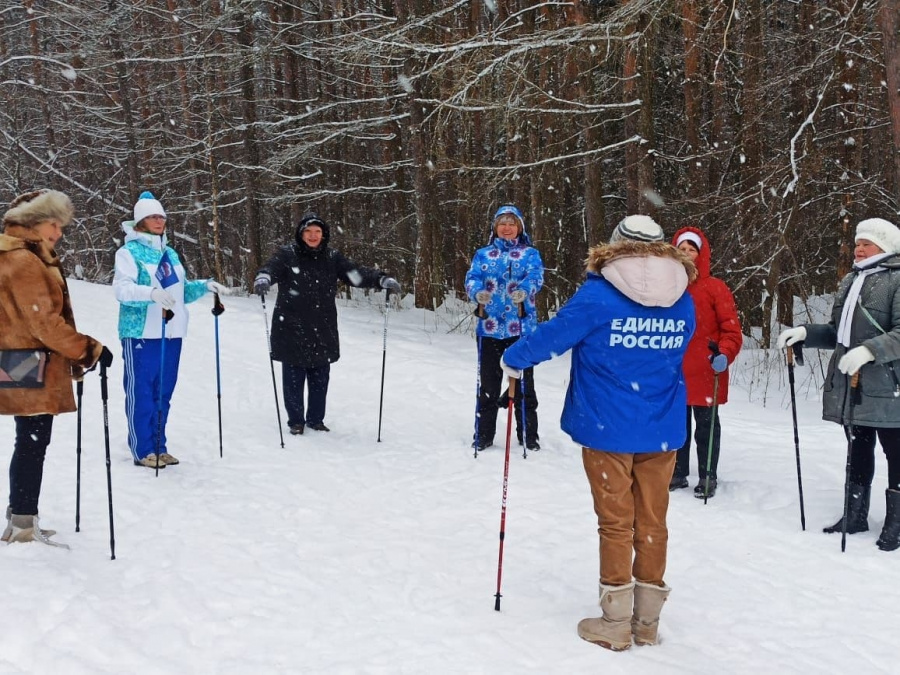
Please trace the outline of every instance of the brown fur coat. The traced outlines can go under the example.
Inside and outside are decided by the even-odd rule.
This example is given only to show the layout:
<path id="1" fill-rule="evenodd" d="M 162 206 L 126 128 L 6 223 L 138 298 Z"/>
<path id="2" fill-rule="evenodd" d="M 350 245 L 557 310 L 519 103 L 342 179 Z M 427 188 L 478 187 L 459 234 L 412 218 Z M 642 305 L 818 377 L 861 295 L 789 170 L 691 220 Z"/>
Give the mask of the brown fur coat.
<path id="1" fill-rule="evenodd" d="M 8 223 L 0 237 L 0 349 L 47 349 L 50 353 L 45 372 L 45 387 L 36 389 L 0 388 L 0 414 L 17 415 L 56 414 L 76 410 L 71 380 L 83 376 L 83 369 L 93 366 L 99 358 L 103 346 L 97 340 L 77 332 L 66 282 L 61 272 L 58 255 L 30 228 Z"/>

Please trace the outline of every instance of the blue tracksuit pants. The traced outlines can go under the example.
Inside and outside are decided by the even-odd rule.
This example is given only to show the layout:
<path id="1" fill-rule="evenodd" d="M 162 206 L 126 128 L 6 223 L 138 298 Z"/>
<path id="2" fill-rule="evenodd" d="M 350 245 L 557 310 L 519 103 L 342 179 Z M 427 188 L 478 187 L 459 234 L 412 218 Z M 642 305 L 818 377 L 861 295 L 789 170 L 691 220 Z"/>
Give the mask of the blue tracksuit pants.
<path id="1" fill-rule="evenodd" d="M 152 453 L 167 453 L 165 428 L 170 406 L 170 402 L 176 383 L 182 345 L 182 338 L 166 339 L 164 347 L 162 339 L 124 338 L 122 342 L 123 350 L 125 403 L 128 426 L 128 444 L 134 459 L 139 460 Z M 159 413 L 160 401 L 162 416 L 159 425 Z M 157 451 L 158 428 L 159 432 L 159 446 Z"/>

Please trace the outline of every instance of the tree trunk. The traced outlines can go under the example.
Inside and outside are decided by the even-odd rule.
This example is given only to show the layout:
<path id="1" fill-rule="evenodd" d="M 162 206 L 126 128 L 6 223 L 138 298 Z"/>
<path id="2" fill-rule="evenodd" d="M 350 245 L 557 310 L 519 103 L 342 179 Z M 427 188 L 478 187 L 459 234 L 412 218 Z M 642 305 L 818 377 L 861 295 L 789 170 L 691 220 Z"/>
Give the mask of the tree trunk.
<path id="1" fill-rule="evenodd" d="M 687 143 L 686 154 L 688 158 L 687 174 L 688 184 L 685 191 L 690 201 L 689 216 L 693 214 L 701 198 L 708 191 L 705 178 L 709 175 L 703 165 L 705 160 L 701 159 L 701 138 L 700 127 L 704 120 L 702 116 L 703 74 L 701 70 L 701 47 L 698 41 L 698 26 L 701 19 L 697 0 L 682 0 L 682 29 L 684 40 L 684 83 L 683 87 L 684 103 L 685 138 Z"/>
<path id="2" fill-rule="evenodd" d="M 893 166 L 893 195 L 900 195 L 900 0 L 882 0 L 878 18 L 882 33 L 882 37 L 886 75 L 888 108 L 891 127 Z"/>
<path id="3" fill-rule="evenodd" d="M 262 262 L 261 237 L 262 230 L 260 209 L 258 199 L 259 191 L 258 168 L 260 164 L 260 154 L 255 128 L 257 117 L 256 103 L 253 31 L 252 17 L 242 13 L 237 15 L 237 39 L 241 49 L 240 86 L 242 97 L 242 116 L 243 124 L 242 141 L 244 152 L 244 166 L 243 174 L 245 193 L 246 226 L 247 238 L 247 256 L 244 268 L 244 280 L 249 288 L 252 284 L 252 279 Z"/>
<path id="4" fill-rule="evenodd" d="M 138 160 L 138 147 L 134 116 L 131 104 L 131 97 L 128 86 L 129 76 L 125 63 L 126 59 L 120 36 L 123 26 L 121 16 L 127 12 L 125 8 L 120 9 L 118 0 L 109 0 L 108 5 L 109 14 L 113 17 L 113 24 L 109 36 L 109 43 L 113 58 L 118 92 L 118 103 L 122 111 L 123 131 L 128 151 L 126 159 L 128 186 L 128 194 L 133 201 L 137 199 L 142 180 Z"/>
<path id="5" fill-rule="evenodd" d="M 626 203 L 629 214 L 656 215 L 653 156 L 650 152 L 654 147 L 652 92 L 653 76 L 651 67 L 652 51 L 647 16 L 642 14 L 639 20 L 627 28 L 626 33 L 634 36 L 626 42 L 623 73 L 625 102 L 640 100 L 641 104 L 637 112 L 628 115 L 625 122 L 626 138 L 638 137 L 641 141 L 628 143 L 625 150 L 626 172 Z"/>

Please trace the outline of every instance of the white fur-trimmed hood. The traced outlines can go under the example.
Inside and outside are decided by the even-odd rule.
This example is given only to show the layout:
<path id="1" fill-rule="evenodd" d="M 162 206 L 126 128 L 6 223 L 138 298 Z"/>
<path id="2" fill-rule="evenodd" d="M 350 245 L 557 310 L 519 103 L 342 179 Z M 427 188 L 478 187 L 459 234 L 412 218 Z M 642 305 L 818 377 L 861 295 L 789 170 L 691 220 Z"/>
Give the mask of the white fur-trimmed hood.
<path id="1" fill-rule="evenodd" d="M 696 267 L 682 252 L 665 242 L 643 242 L 624 240 L 615 243 L 597 246 L 591 249 L 587 261 L 587 270 L 602 276 L 631 300 L 645 306 L 670 307 L 681 298 L 689 283 L 698 277 Z"/>

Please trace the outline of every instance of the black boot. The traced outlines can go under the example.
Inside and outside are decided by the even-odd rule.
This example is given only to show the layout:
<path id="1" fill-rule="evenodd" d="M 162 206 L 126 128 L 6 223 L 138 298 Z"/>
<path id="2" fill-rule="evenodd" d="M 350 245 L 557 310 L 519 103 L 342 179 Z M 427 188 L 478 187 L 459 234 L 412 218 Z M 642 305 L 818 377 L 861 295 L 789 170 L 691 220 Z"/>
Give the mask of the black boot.
<path id="1" fill-rule="evenodd" d="M 900 548 L 900 491 L 889 489 L 886 490 L 886 514 L 884 526 L 880 536 L 876 543 L 879 548 L 884 551 L 892 551 Z"/>
<path id="2" fill-rule="evenodd" d="M 672 491 L 689 487 L 689 482 L 687 476 L 674 475 L 670 481 L 668 490 L 672 493 Z"/>
<path id="3" fill-rule="evenodd" d="M 701 478 L 694 490 L 694 496 L 699 499 L 708 499 L 715 496 L 717 488 L 717 479 L 710 476 L 707 482 L 707 478 Z"/>
<path id="4" fill-rule="evenodd" d="M 850 484 L 849 491 L 847 534 L 851 534 L 868 531 L 867 519 L 870 503 L 870 487 L 857 484 Z M 843 516 L 833 526 L 823 528 L 823 532 L 828 533 L 843 532 Z"/>

